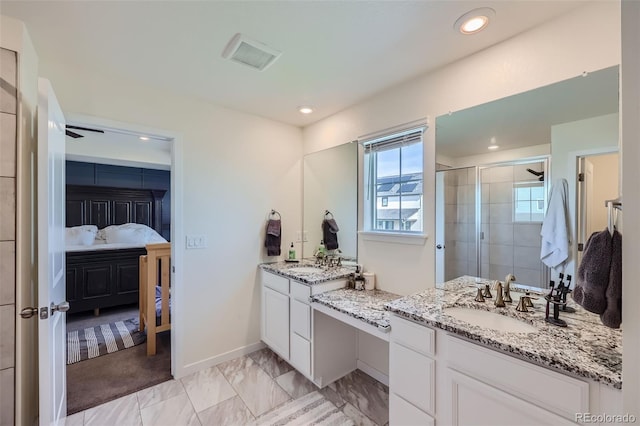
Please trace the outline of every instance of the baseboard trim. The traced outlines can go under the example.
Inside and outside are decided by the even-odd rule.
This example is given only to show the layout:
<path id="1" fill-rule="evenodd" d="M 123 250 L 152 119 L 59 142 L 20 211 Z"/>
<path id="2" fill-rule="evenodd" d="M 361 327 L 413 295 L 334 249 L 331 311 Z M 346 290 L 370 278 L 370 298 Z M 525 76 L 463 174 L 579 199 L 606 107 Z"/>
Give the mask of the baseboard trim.
<path id="1" fill-rule="evenodd" d="M 180 372 L 174 377 L 177 379 L 188 375 L 211 367 L 219 364 L 248 354 L 266 347 L 266 345 L 261 341 L 255 343 L 229 351 L 206 359 L 185 365 L 177 370 Z"/>
<path id="2" fill-rule="evenodd" d="M 387 386 L 389 385 L 389 377 L 385 374 L 361 360 L 357 360 L 356 365 L 357 368 Z"/>

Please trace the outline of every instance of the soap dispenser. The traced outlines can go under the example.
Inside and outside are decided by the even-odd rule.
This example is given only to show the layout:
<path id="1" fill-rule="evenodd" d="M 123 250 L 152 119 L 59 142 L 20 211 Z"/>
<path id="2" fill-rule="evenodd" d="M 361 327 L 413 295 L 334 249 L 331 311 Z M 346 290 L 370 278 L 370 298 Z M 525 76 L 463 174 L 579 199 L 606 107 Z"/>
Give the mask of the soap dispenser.
<path id="1" fill-rule="evenodd" d="M 295 260 L 296 258 L 296 254 L 293 241 L 291 243 L 290 248 L 288 254 L 288 260 Z"/>

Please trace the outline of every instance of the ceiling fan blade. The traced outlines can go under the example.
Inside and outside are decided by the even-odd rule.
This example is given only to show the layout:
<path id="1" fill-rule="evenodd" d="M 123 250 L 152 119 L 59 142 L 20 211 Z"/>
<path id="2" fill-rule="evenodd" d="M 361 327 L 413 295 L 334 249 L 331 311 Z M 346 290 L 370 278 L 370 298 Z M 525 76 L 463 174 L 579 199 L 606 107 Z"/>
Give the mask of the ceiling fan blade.
<path id="1" fill-rule="evenodd" d="M 83 138 L 84 136 L 77 133 L 73 132 L 69 130 L 66 130 L 65 132 L 67 136 L 68 136 L 75 139 L 78 138 Z"/>
<path id="2" fill-rule="evenodd" d="M 66 128 L 69 129 L 77 130 L 88 131 L 99 133 L 104 133 L 104 131 L 103 130 L 90 128 L 77 126 L 71 125 L 66 125 Z"/>

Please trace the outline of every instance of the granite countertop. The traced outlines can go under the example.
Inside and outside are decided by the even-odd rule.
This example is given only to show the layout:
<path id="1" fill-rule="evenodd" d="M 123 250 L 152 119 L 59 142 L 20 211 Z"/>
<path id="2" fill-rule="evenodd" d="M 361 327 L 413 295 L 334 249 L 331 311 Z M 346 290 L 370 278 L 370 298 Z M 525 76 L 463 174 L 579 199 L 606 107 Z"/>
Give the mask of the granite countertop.
<path id="1" fill-rule="evenodd" d="M 339 267 L 317 266 L 313 260 L 303 259 L 298 262 L 289 262 L 281 261 L 273 263 L 266 263 L 259 265 L 263 270 L 310 285 L 312 285 L 334 280 L 345 278 L 356 271 L 354 266 L 343 266 Z M 315 267 L 318 271 L 308 272 L 301 272 L 291 271 L 297 268 L 302 268 Z"/>
<path id="2" fill-rule="evenodd" d="M 545 313 L 546 301 L 542 298 L 533 301 L 534 307 L 527 312 L 519 312 L 515 310 L 520 295 L 514 291 L 510 292 L 514 301 L 505 308 L 496 308 L 493 304 L 495 297 L 484 302 L 474 302 L 478 285 L 487 282 L 474 277 L 464 276 L 447 282 L 443 288 L 435 288 L 391 301 L 385 304 L 385 309 L 398 315 L 422 324 L 442 329 L 480 343 L 488 347 L 504 351 L 533 363 L 571 373 L 601 382 L 618 389 L 622 388 L 622 330 L 609 328 L 602 325 L 599 316 L 588 312 L 569 299 L 568 304 L 576 309 L 576 313 L 560 312 L 560 318 L 568 322 L 568 327 L 558 327 L 545 322 Z M 532 333 L 505 333 L 479 327 L 446 315 L 446 308 L 454 306 L 488 310 L 523 320 L 535 326 L 539 331 Z"/>
<path id="3" fill-rule="evenodd" d="M 390 331 L 389 324 L 390 313 L 384 309 L 384 305 L 388 302 L 392 301 L 402 296 L 381 290 L 357 290 L 349 288 L 340 289 L 321 293 L 311 296 L 311 301 L 324 305 L 386 331 Z"/>

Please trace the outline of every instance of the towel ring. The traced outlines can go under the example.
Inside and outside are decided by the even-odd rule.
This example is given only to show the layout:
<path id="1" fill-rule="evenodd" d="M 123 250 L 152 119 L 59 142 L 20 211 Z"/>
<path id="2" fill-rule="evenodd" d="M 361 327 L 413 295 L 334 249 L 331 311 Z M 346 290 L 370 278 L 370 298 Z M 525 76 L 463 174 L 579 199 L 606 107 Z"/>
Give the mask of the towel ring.
<path id="1" fill-rule="evenodd" d="M 277 216 L 277 218 L 281 220 L 281 214 L 277 211 L 273 209 L 272 209 L 270 213 L 270 216 Z"/>
<path id="2" fill-rule="evenodd" d="M 326 210 L 325 211 L 325 220 L 329 215 L 330 217 L 328 218 L 332 219 L 334 218 L 333 214 L 330 211 Z"/>

